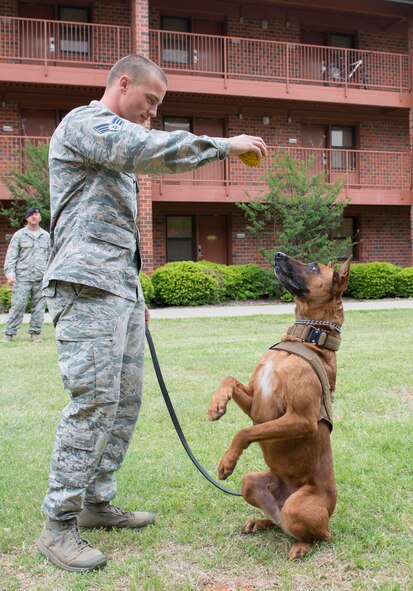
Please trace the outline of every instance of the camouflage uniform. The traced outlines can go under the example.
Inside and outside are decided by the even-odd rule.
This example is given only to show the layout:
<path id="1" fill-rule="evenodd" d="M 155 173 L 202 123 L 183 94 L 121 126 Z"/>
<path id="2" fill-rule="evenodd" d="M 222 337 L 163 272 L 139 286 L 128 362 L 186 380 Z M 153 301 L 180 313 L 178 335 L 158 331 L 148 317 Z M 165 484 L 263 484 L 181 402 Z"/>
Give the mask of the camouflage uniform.
<path id="1" fill-rule="evenodd" d="M 6 335 L 15 336 L 22 323 L 24 313 L 31 294 L 31 314 L 28 334 L 37 334 L 41 332 L 44 319 L 45 303 L 42 291 L 42 282 L 45 269 L 50 250 L 50 238 L 48 233 L 41 228 L 35 233 L 24 227 L 13 235 L 8 248 L 4 267 L 4 271 L 7 278 L 16 277 L 16 282 L 13 287 L 11 305 L 5 330 Z"/>
<path id="2" fill-rule="evenodd" d="M 197 136 L 181 131 L 169 133 L 148 129 L 120 118 L 97 100 L 89 105 L 75 109 L 66 116 L 53 135 L 50 146 L 51 220 L 52 251 L 43 283 L 49 309 L 55 325 L 61 375 L 72 402 L 63 410 L 57 432 L 52 460 L 49 487 L 43 503 L 43 511 L 52 519 L 67 520 L 79 512 L 85 499 L 90 503 L 110 501 L 116 494 L 115 472 L 121 465 L 132 436 L 141 405 L 144 344 L 144 301 L 138 275 L 140 260 L 135 221 L 137 214 L 135 173 L 160 174 L 186 172 L 218 159 L 227 158 L 231 143 L 226 139 Z"/>

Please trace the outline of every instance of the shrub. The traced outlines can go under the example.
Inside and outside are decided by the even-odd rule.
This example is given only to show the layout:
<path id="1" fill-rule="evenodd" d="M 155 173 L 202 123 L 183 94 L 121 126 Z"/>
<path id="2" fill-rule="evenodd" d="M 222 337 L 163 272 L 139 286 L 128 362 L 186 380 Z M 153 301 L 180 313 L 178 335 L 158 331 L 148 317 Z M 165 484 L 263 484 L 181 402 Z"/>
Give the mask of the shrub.
<path id="1" fill-rule="evenodd" d="M 232 265 L 228 266 L 205 261 L 196 263 L 208 274 L 212 274 L 216 279 L 218 283 L 218 297 L 219 301 L 234 300 L 240 301 L 268 296 L 272 287 L 269 280 L 268 271 L 255 264 Z M 275 283 L 274 272 L 272 282 Z"/>
<path id="2" fill-rule="evenodd" d="M 236 300 L 241 301 L 249 299 L 257 299 L 263 296 L 266 285 L 266 275 L 264 270 L 259 266 L 255 264 L 244 264 L 242 265 L 234 265 L 227 267 L 224 273 L 224 284 L 225 298 L 228 300 Z"/>
<path id="3" fill-rule="evenodd" d="M 359 299 L 376 299 L 386 297 L 393 297 L 398 295 L 397 281 L 398 275 L 402 272 L 400 268 L 390 263 L 380 262 L 375 262 L 371 263 L 358 263 L 351 266 L 349 283 L 345 295 Z"/>
<path id="4" fill-rule="evenodd" d="M 281 300 L 286 302 L 290 302 L 294 299 L 291 293 L 284 287 L 276 276 L 273 269 L 269 270 L 265 270 L 265 279 L 264 290 L 263 295 L 271 299 Z"/>
<path id="5" fill-rule="evenodd" d="M 191 261 L 184 262 L 178 262 L 168 263 L 154 271 L 151 279 L 153 284 L 155 301 L 159 304 L 168 305 L 200 305 L 217 302 L 218 297 L 218 283 L 216 278 L 211 274 L 206 274 L 198 264 Z"/>
<path id="6" fill-rule="evenodd" d="M 413 267 L 408 267 L 401 270 L 397 277 L 396 283 L 397 291 L 398 295 L 405 297 L 413 297 Z"/>
<path id="7" fill-rule="evenodd" d="M 147 275 L 145 273 L 141 272 L 139 276 L 142 289 L 146 304 L 150 304 L 150 302 L 152 302 L 154 298 L 154 288 L 152 284 L 151 278 Z"/>
<path id="8" fill-rule="evenodd" d="M 200 261 L 196 263 L 198 267 L 202 269 L 205 274 L 212 276 L 216 280 L 217 284 L 217 295 L 216 297 L 218 302 L 226 301 L 225 286 L 225 277 L 227 266 L 222 264 L 205 261 Z"/>
<path id="9" fill-rule="evenodd" d="M 0 286 L 0 305 L 2 309 L 6 312 L 10 309 L 11 303 L 11 299 L 12 293 L 9 289 L 9 287 L 7 283 Z"/>

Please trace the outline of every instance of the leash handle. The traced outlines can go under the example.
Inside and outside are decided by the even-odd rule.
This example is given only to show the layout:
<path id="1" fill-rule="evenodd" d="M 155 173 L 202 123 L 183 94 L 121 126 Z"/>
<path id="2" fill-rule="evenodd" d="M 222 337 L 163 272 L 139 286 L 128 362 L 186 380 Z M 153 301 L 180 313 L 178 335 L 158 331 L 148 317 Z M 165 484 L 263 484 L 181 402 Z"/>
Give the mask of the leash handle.
<path id="1" fill-rule="evenodd" d="M 171 401 L 165 384 L 157 357 L 153 341 L 148 327 L 146 325 L 146 336 L 150 351 L 155 371 L 162 394 L 174 426 L 182 444 L 186 452 L 193 463 L 196 467 L 209 482 L 222 491 L 233 496 L 242 496 L 241 493 L 230 490 L 223 486 L 213 478 L 211 477 L 197 460 L 193 454 L 187 442 L 178 420 Z"/>

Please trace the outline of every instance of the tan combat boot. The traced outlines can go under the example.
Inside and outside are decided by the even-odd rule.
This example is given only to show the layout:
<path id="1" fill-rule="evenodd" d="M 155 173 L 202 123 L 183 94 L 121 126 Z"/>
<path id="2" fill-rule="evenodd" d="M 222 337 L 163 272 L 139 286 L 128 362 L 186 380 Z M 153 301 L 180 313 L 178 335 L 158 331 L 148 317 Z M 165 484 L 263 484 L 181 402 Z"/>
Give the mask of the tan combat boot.
<path id="1" fill-rule="evenodd" d="M 85 540 L 80 535 L 75 518 L 67 521 L 49 520 L 45 522 L 43 530 L 37 544 L 40 553 L 51 561 L 54 565 L 63 570 L 75 572 L 83 572 L 93 570 L 105 566 L 107 562 L 105 555 L 93 547 Z"/>
<path id="2" fill-rule="evenodd" d="M 94 504 L 85 504 L 84 508 L 77 518 L 78 526 L 86 529 L 99 528 L 111 529 L 114 528 L 129 528 L 138 529 L 154 523 L 155 519 L 153 514 L 149 512 L 130 511 L 126 511 L 118 507 L 111 505 L 108 501 Z"/>
<path id="3" fill-rule="evenodd" d="M 1 340 L 0 342 L 3 343 L 5 343 L 12 342 L 13 336 L 11 335 L 5 334 Z"/>
<path id="4" fill-rule="evenodd" d="M 40 342 L 44 341 L 40 338 L 40 334 L 38 333 L 31 333 L 31 341 L 34 342 Z"/>

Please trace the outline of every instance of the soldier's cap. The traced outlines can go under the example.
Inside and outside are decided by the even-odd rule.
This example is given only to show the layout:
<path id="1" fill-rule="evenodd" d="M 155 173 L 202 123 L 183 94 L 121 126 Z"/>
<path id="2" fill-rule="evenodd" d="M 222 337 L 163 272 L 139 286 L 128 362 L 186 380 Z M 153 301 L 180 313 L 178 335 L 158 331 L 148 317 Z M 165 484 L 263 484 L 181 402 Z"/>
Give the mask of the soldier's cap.
<path id="1" fill-rule="evenodd" d="M 40 213 L 40 212 L 39 208 L 35 207 L 30 207 L 26 212 L 24 218 L 25 216 L 25 220 L 26 219 L 32 215 L 32 214 L 36 213 Z"/>

